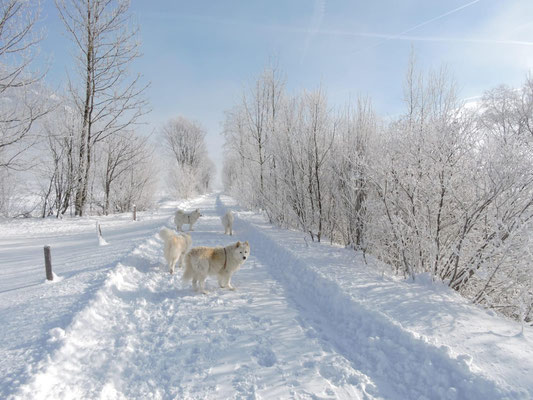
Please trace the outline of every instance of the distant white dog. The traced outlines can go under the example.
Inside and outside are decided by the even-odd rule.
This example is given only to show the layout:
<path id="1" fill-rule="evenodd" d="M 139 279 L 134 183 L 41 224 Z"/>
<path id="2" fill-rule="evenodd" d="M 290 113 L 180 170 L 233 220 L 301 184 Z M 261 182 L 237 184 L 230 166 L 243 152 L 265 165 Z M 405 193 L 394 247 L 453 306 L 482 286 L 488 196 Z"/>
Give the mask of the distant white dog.
<path id="1" fill-rule="evenodd" d="M 194 291 L 201 290 L 205 295 L 205 281 L 209 275 L 217 276 L 218 282 L 221 288 L 235 289 L 231 284 L 231 277 L 243 264 L 250 254 L 250 246 L 248 242 L 243 243 L 239 241 L 226 247 L 196 247 L 191 249 L 185 256 L 185 268 L 183 276 L 183 281 L 188 281 L 192 279 L 192 283 Z"/>
<path id="2" fill-rule="evenodd" d="M 189 224 L 189 230 L 193 231 L 193 224 L 203 215 L 199 211 L 199 209 L 194 210 L 194 211 L 187 213 L 181 210 L 177 210 L 175 214 L 174 221 L 176 226 L 179 231 L 182 231 L 182 224 Z"/>
<path id="3" fill-rule="evenodd" d="M 221 220 L 225 230 L 225 234 L 233 235 L 232 234 L 232 228 L 234 220 L 234 216 L 232 212 L 228 210 L 225 215 L 221 216 Z"/>
<path id="4" fill-rule="evenodd" d="M 182 257 L 192 245 L 192 240 L 190 234 L 177 234 L 170 229 L 163 227 L 159 233 L 164 242 L 164 256 L 168 264 L 170 274 L 174 274 L 175 265 L 178 264 L 178 269 L 181 265 L 181 261 Z"/>

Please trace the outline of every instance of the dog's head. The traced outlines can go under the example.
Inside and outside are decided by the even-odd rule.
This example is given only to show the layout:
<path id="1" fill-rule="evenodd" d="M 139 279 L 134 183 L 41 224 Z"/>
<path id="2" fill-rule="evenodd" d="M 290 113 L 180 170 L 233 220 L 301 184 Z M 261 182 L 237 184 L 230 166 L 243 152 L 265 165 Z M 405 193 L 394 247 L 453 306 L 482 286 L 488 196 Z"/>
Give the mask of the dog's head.
<path id="1" fill-rule="evenodd" d="M 248 242 L 249 241 L 243 242 L 238 241 L 234 246 L 233 254 L 235 258 L 236 258 L 243 261 L 243 262 L 249 257 L 250 253 L 250 246 Z"/>
<path id="2" fill-rule="evenodd" d="M 188 215 L 190 215 L 190 219 L 194 221 L 199 220 L 197 219 L 204 215 L 202 215 L 199 210 L 199 209 L 197 209 L 193 211 Z"/>

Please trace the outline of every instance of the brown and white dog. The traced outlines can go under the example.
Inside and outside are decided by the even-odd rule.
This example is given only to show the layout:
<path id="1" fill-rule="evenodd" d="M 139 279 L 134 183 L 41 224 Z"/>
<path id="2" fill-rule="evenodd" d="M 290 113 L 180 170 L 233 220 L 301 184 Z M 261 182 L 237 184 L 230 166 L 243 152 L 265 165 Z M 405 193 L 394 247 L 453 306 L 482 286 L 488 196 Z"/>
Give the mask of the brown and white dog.
<path id="1" fill-rule="evenodd" d="M 208 276 L 217 276 L 218 282 L 221 288 L 235 289 L 231 284 L 231 277 L 243 264 L 250 254 L 250 246 L 248 242 L 237 242 L 225 247 L 193 247 L 185 256 L 185 268 L 182 280 L 187 281 L 192 280 L 192 286 L 195 291 L 200 290 L 203 294 L 208 293 L 205 289 L 205 281 Z"/>

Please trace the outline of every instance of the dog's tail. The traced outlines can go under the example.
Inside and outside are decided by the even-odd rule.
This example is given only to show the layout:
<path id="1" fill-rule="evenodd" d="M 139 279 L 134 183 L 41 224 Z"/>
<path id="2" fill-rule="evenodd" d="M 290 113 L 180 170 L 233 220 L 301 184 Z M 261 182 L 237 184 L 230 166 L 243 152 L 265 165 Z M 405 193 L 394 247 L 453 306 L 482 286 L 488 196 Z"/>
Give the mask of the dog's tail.
<path id="1" fill-rule="evenodd" d="M 168 239 L 174 235 L 173 231 L 165 227 L 164 227 L 160 230 L 159 235 L 165 242 L 169 240 Z"/>
<path id="2" fill-rule="evenodd" d="M 193 276 L 193 269 L 191 261 L 191 257 L 190 253 L 186 253 L 184 257 L 184 272 L 182 278 L 183 281 L 186 282 L 191 280 Z"/>

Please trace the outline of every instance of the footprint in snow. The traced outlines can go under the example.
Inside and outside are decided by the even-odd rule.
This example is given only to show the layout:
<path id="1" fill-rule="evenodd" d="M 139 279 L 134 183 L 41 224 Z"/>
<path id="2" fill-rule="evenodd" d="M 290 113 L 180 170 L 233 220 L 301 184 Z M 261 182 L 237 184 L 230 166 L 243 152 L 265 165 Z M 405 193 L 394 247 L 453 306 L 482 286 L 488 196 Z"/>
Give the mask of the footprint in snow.
<path id="1" fill-rule="evenodd" d="M 265 347 L 258 347 L 253 351 L 252 355 L 256 358 L 256 362 L 261 366 L 267 367 L 271 367 L 275 364 L 277 363 L 277 358 L 274 352 L 271 350 Z"/>

